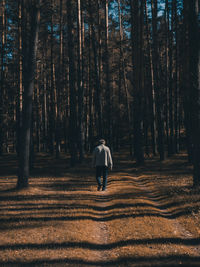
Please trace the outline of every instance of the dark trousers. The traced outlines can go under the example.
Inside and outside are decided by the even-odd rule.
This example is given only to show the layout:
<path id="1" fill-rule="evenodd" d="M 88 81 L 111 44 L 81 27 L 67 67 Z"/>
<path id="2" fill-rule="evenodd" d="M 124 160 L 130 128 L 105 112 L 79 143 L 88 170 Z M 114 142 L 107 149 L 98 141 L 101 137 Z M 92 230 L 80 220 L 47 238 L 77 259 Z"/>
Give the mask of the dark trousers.
<path id="1" fill-rule="evenodd" d="M 107 183 L 108 167 L 106 166 L 96 166 L 96 179 L 99 187 L 102 185 L 101 180 L 102 175 L 103 177 L 103 189 L 106 189 Z"/>

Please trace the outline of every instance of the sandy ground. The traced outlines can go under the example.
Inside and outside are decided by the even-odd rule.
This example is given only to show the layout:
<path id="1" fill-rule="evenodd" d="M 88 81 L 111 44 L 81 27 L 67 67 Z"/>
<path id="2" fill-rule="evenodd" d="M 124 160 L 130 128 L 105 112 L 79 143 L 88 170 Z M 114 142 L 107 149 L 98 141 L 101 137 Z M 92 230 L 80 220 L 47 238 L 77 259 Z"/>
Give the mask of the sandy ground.
<path id="1" fill-rule="evenodd" d="M 35 169 L 30 180 L 30 186 L 27 190 L 16 191 L 14 187 L 16 183 L 16 177 L 9 168 L 8 164 L 15 161 L 2 160 L 0 168 L 2 172 L 0 183 L 0 266 L 139 266 L 200 266 L 200 191 L 191 187 L 192 183 L 191 168 L 187 163 L 186 155 L 182 154 L 169 159 L 162 163 L 157 160 L 148 159 L 144 167 L 138 168 L 125 156 L 115 154 L 115 169 L 109 173 L 107 190 L 98 192 L 94 175 L 94 171 L 89 168 L 88 162 L 74 169 L 66 168 L 61 161 L 51 162 L 50 159 L 43 162 L 43 157 L 37 161 Z"/>

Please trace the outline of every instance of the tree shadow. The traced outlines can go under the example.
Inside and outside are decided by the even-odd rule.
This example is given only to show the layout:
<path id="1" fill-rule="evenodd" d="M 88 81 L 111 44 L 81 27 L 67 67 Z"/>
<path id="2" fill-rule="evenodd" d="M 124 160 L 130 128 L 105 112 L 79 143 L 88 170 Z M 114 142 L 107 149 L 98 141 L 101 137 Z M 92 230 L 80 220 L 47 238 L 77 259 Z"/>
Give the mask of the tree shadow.
<path id="1" fill-rule="evenodd" d="M 108 191 L 104 193 L 100 192 L 92 192 L 96 187 L 96 183 L 94 175 L 94 170 L 89 167 L 90 159 L 87 159 L 84 164 L 76 168 L 70 168 L 66 164 L 67 157 L 52 162 L 52 157 L 47 157 L 37 163 L 32 171 L 33 176 L 30 180 L 32 188 L 36 188 L 41 191 L 33 194 L 24 194 L 14 188 L 12 182 L 9 189 L 1 189 L 0 202 L 0 230 L 3 231 L 11 229 L 35 228 L 54 224 L 56 225 L 60 222 L 68 222 L 84 220 L 89 220 L 93 222 L 109 222 L 118 219 L 134 218 L 155 217 L 174 219 L 182 216 L 189 215 L 193 212 L 198 212 L 200 207 L 199 191 L 193 189 L 188 185 L 183 185 L 179 184 L 172 187 L 163 182 L 162 188 L 157 188 L 151 189 L 151 181 L 148 176 L 148 173 L 157 175 L 158 179 L 167 179 L 159 177 L 160 172 L 171 175 L 175 172 L 177 181 L 181 180 L 181 175 L 190 173 L 190 165 L 184 171 L 182 165 L 185 159 L 181 159 L 178 164 L 171 162 L 158 164 L 158 162 L 149 160 L 144 167 L 139 168 L 131 162 L 127 162 L 125 156 L 112 173 L 109 173 L 108 186 Z M 83 266 L 177 266 L 200 266 L 200 257 L 196 257 L 172 254 L 168 256 L 148 257 L 120 257 L 114 260 L 106 261 L 96 261 L 82 260 L 77 258 L 69 259 L 60 259 L 50 260 L 44 259 L 27 262 L 19 261 L 0 261 L 0 266 Z M 146 245 L 145 246 L 164 244 L 172 245 L 199 246 L 200 242 L 198 238 L 185 239 L 179 238 L 156 238 L 152 239 L 136 239 L 122 240 L 118 242 L 105 244 L 101 244 L 85 242 L 77 242 L 47 243 L 37 244 L 33 243 L 0 245 L 0 251 L 9 250 L 22 250 L 29 249 L 38 250 L 78 248 L 100 251 L 107 251 L 128 246 Z M 14 160 L 3 169 L 5 173 L 7 168 L 11 167 Z M 190 198 L 191 194 L 195 194 L 195 198 Z M 122 171 L 127 170 L 126 176 Z M 47 179 L 52 176 L 56 179 Z M 175 194 L 176 197 L 171 197 Z"/>
<path id="2" fill-rule="evenodd" d="M 106 261 L 97 261 L 83 260 L 74 258 L 70 259 L 54 259 L 50 260 L 44 259 L 25 262 L 21 261 L 9 261 L 5 263 L 0 261 L 1 266 L 6 266 L 4 267 L 11 266 L 71 266 L 92 266 L 99 267 L 110 266 L 117 267 L 115 266 L 127 267 L 131 266 L 136 267 L 167 267 L 175 267 L 182 266 L 186 267 L 191 266 L 199 266 L 200 262 L 200 257 L 195 257 L 184 255 L 178 255 L 172 254 L 168 256 L 155 256 L 149 257 L 145 256 L 141 257 L 120 257 L 114 260 Z"/>

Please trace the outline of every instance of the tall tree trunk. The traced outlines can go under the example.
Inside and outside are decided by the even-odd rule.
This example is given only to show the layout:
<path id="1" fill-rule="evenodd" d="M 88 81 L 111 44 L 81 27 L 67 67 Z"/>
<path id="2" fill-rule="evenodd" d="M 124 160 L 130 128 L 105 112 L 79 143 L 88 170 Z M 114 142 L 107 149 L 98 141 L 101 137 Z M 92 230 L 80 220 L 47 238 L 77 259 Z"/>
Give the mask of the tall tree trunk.
<path id="1" fill-rule="evenodd" d="M 99 137 L 102 137 L 103 132 L 102 131 L 102 119 L 101 100 L 101 92 L 100 83 L 99 72 L 100 72 L 99 68 L 97 51 L 96 42 L 96 37 L 94 25 L 94 22 L 92 6 L 92 0 L 89 0 L 89 10 L 90 22 L 91 30 L 92 46 L 94 57 L 94 62 L 95 80 L 96 85 L 95 83 L 96 90 L 95 101 L 98 117 L 98 130 L 97 132 Z"/>
<path id="2" fill-rule="evenodd" d="M 83 108 L 84 94 L 83 77 L 82 66 L 83 68 L 82 59 L 82 28 L 81 9 L 81 0 L 77 0 L 77 13 L 78 39 L 78 117 L 79 137 L 79 160 L 81 163 L 84 157 L 84 131 Z"/>
<path id="3" fill-rule="evenodd" d="M 69 87 L 70 89 L 69 82 L 69 55 L 68 46 L 68 42 L 65 43 L 66 49 L 64 49 L 63 64 L 63 70 L 65 70 L 66 74 L 65 73 L 66 79 L 64 85 L 65 104 L 64 117 L 63 123 L 65 124 L 63 126 L 64 130 L 64 135 L 65 151 L 66 153 L 69 149 L 69 130 L 68 132 L 69 126 Z M 65 59 L 66 56 L 66 61 Z"/>
<path id="4" fill-rule="evenodd" d="M 169 105 L 170 99 L 169 93 L 170 89 L 169 90 L 170 84 L 169 63 L 170 59 L 169 60 L 170 50 L 170 37 L 169 39 L 170 33 L 169 34 L 170 28 L 170 24 L 169 17 L 170 19 L 169 8 L 169 1 L 167 0 L 165 0 L 165 33 L 166 31 L 165 38 L 165 96 L 166 94 L 165 100 L 165 104 L 166 106 L 165 111 L 165 115 L 166 133 L 166 138 L 168 151 L 168 155 L 170 155 L 170 146 L 169 127 L 169 117 L 170 109 Z"/>
<path id="5" fill-rule="evenodd" d="M 184 56 L 183 65 L 183 78 L 184 98 L 183 97 L 184 105 L 184 119 L 186 131 L 186 143 L 188 155 L 188 160 L 191 164 L 193 157 L 192 146 L 193 148 L 192 141 L 191 123 L 192 119 L 191 117 L 190 102 L 190 81 L 190 60 L 185 60 L 185 58 L 191 59 L 190 58 L 190 53 L 189 48 L 190 44 L 189 27 L 189 1 L 185 0 L 184 2 L 183 0 L 183 10 L 184 18 L 183 16 L 184 28 L 184 37 L 182 41 L 183 45 L 183 58 Z"/>
<path id="6" fill-rule="evenodd" d="M 164 138 L 164 129 L 162 104 L 163 100 L 162 97 L 162 93 L 159 87 L 159 82 L 158 63 L 159 59 L 158 48 L 157 24 L 158 6 L 157 0 L 151 0 L 152 18 L 152 24 L 153 54 L 152 52 L 153 58 L 153 64 L 154 78 L 154 82 L 156 98 L 156 104 L 157 120 L 158 140 L 158 147 L 160 156 L 160 160 L 164 160 L 165 159 Z"/>
<path id="7" fill-rule="evenodd" d="M 102 87 L 102 75 L 103 77 L 102 72 L 103 67 L 102 64 L 102 34 L 101 17 L 102 17 L 100 8 L 102 0 L 98 0 L 97 4 L 98 16 L 98 64 L 99 68 L 98 66 L 99 72 L 99 84 L 100 88 L 99 93 L 99 99 L 101 99 Z M 102 107 L 101 102 L 100 100 L 100 109 L 102 112 Z M 102 131 L 103 133 L 103 128 Z M 102 115 L 101 116 L 102 118 Z M 101 134 L 102 136 L 102 133 Z"/>
<path id="8" fill-rule="evenodd" d="M 22 16 L 23 4 L 23 0 L 19 0 L 18 5 L 18 63 L 19 67 L 18 80 L 18 88 L 19 86 L 18 92 L 17 103 L 16 107 L 17 111 L 16 110 L 17 122 L 17 126 L 16 124 L 17 130 L 17 148 L 16 146 L 17 153 L 19 152 L 20 136 L 20 131 L 22 124 L 22 110 L 23 92 L 23 61 L 22 54 L 23 56 L 22 45 Z"/>
<path id="9" fill-rule="evenodd" d="M 149 24 L 147 6 L 147 1 L 145 0 L 145 13 L 146 23 L 147 41 L 148 52 L 150 64 L 151 82 L 151 93 L 150 97 L 151 113 L 151 138 L 152 152 L 154 156 L 157 154 L 157 140 L 156 142 L 157 136 L 156 117 L 156 112 L 155 89 L 154 76 L 153 63 L 152 54 L 152 50 L 150 34 Z"/>
<path id="10" fill-rule="evenodd" d="M 56 150 L 56 158 L 59 158 L 61 149 L 61 123 L 62 111 L 61 107 L 62 107 L 61 101 L 62 101 L 61 95 L 63 91 L 64 87 L 63 77 L 64 73 L 63 68 L 63 0 L 60 0 L 59 28 L 59 42 L 60 40 L 59 49 L 59 76 L 57 90 L 57 115 L 55 128 L 55 132 Z"/>
<path id="11" fill-rule="evenodd" d="M 193 145 L 193 164 L 194 168 L 193 173 L 193 186 L 200 186 L 200 162 L 199 158 L 200 152 L 200 41 L 199 14 L 200 8 L 198 0 L 190 0 L 189 3 L 189 18 L 188 16 L 189 22 L 189 40 L 190 62 L 190 87 L 186 89 L 190 91 L 190 104 L 191 116 L 192 120 L 191 122 L 191 126 Z"/>
<path id="12" fill-rule="evenodd" d="M 174 16 L 173 18 L 174 20 L 175 41 L 175 49 L 174 58 L 175 58 L 174 62 L 175 66 L 174 68 L 175 72 L 174 77 L 174 86 L 175 90 L 174 95 L 175 100 L 174 103 L 174 152 L 177 153 L 179 152 L 180 141 L 179 130 L 179 119 L 180 113 L 179 115 L 180 105 L 180 97 L 179 78 L 180 67 L 179 52 L 179 39 L 178 22 L 177 5 L 177 1 L 175 0 L 173 0 L 172 5 L 173 3 Z"/>
<path id="13" fill-rule="evenodd" d="M 106 81 L 106 107 L 107 125 L 107 130 L 108 130 L 107 134 L 107 138 L 110 145 L 112 146 L 112 139 L 111 141 L 112 133 L 111 114 L 111 97 L 110 78 L 110 68 L 109 63 L 110 65 L 109 56 L 109 46 L 108 48 L 109 42 L 109 29 L 108 10 L 108 0 L 105 0 L 104 13 L 105 11 L 105 63 Z"/>
<path id="14" fill-rule="evenodd" d="M 41 134 L 40 132 L 41 126 L 41 113 L 40 98 L 39 83 L 38 85 L 39 77 L 39 64 L 37 64 L 36 67 L 36 85 L 34 97 L 35 103 L 35 119 L 34 117 L 35 125 L 35 136 L 36 146 L 37 152 L 40 152 L 41 145 L 40 147 Z"/>
<path id="15" fill-rule="evenodd" d="M 56 120 L 55 113 L 56 113 L 55 109 L 56 105 L 54 101 L 55 99 L 55 87 L 54 72 L 55 68 L 54 61 L 54 51 L 53 46 L 54 48 L 54 42 L 53 38 L 54 34 L 54 25 L 53 18 L 54 4 L 54 0 L 51 0 L 51 23 L 50 42 L 50 63 L 51 75 L 50 80 L 51 82 L 50 87 L 51 89 L 50 94 L 50 112 L 49 131 L 49 149 L 52 156 L 55 150 L 54 148 L 55 140 L 55 136 Z"/>
<path id="16" fill-rule="evenodd" d="M 68 32 L 68 41 L 69 61 L 69 77 L 70 97 L 70 108 L 69 129 L 69 141 L 71 160 L 71 166 L 75 165 L 77 161 L 77 115 L 76 110 L 77 104 L 76 97 L 75 76 L 75 68 L 74 47 L 74 33 L 73 29 L 72 12 L 72 0 L 67 0 L 67 12 Z"/>
<path id="17" fill-rule="evenodd" d="M 25 54 L 24 56 L 27 61 L 27 67 L 25 75 L 26 81 L 25 79 L 24 93 L 23 97 L 24 97 L 23 113 L 22 122 L 21 137 L 20 144 L 19 173 L 17 185 L 18 188 L 23 188 L 28 186 L 29 171 L 30 149 L 31 130 L 32 112 L 32 99 L 34 87 L 34 83 L 36 63 L 36 57 L 38 45 L 39 21 L 40 23 L 40 0 L 32 4 L 31 13 L 31 17 L 29 47 L 29 54 Z"/>
<path id="18" fill-rule="evenodd" d="M 5 56 L 5 48 L 6 30 L 6 4 L 5 0 L 3 0 L 1 4 L 2 16 L 2 35 L 1 54 L 1 61 L 0 86 L 0 125 L 0 155 L 2 155 L 3 151 L 4 133 L 4 122 L 3 118 L 4 108 L 4 102 L 5 84 L 5 68 L 4 64 Z"/>
<path id="19" fill-rule="evenodd" d="M 133 69 L 134 85 L 133 115 L 134 140 L 134 155 L 136 159 L 137 164 L 140 165 L 144 163 L 144 142 L 143 138 L 142 107 L 142 95 L 143 93 L 141 71 L 142 72 L 142 58 L 143 36 L 143 23 L 141 20 L 141 16 L 143 19 L 143 14 L 141 14 L 143 11 L 143 7 L 144 1 L 140 2 L 137 0 L 133 0 L 135 1 L 131 1 L 132 19 L 132 55 Z"/>
<path id="20" fill-rule="evenodd" d="M 48 144 L 47 135 L 48 137 L 48 121 L 47 104 L 47 79 L 45 71 L 46 67 L 46 64 L 44 63 L 42 68 L 43 78 L 42 80 L 43 84 L 43 89 L 44 87 L 43 94 L 43 120 L 42 118 L 43 124 L 43 134 L 44 140 L 45 140 L 43 144 L 44 150 L 46 152 L 47 152 Z"/>
<path id="21" fill-rule="evenodd" d="M 90 143 L 89 144 L 89 151 L 92 152 L 93 148 L 94 131 L 93 122 L 94 121 L 93 116 L 94 112 L 93 111 L 93 94 L 92 77 L 92 65 L 91 67 L 92 59 L 92 50 L 94 43 L 93 45 L 93 40 L 92 25 L 90 25 L 89 32 L 89 55 L 88 78 L 88 94 L 89 102 L 88 100 L 89 110 L 89 127 L 88 131 Z M 96 75 L 97 74 L 95 70 L 95 77 Z"/>
<path id="22" fill-rule="evenodd" d="M 170 155 L 170 156 L 174 154 L 174 108 L 173 101 L 174 97 L 173 90 L 173 55 L 174 39 L 173 35 L 174 25 L 174 21 L 175 20 L 171 19 L 171 30 L 169 33 L 169 77 L 168 75 L 169 83 L 169 144 L 168 155 Z M 172 19 L 173 17 L 173 13 L 172 14 Z M 173 9 L 171 10 L 173 11 Z"/>
<path id="23" fill-rule="evenodd" d="M 119 76 L 119 87 L 120 85 L 119 91 L 121 90 L 121 86 L 122 84 L 121 79 L 123 80 L 123 84 L 125 92 L 126 98 L 127 111 L 128 123 L 128 133 L 130 145 L 132 144 L 131 130 L 131 120 L 130 101 L 130 95 L 128 91 L 128 88 L 126 74 L 125 65 L 124 52 L 122 47 L 123 37 L 123 31 L 121 15 L 121 2 L 122 1 L 118 0 L 118 11 L 119 23 L 120 39 L 119 46 L 120 52 L 119 67 L 120 65 Z M 120 111 L 118 117 L 119 123 L 120 121 Z M 122 71 L 122 75 L 121 73 Z M 119 93 L 120 95 L 120 92 Z"/>

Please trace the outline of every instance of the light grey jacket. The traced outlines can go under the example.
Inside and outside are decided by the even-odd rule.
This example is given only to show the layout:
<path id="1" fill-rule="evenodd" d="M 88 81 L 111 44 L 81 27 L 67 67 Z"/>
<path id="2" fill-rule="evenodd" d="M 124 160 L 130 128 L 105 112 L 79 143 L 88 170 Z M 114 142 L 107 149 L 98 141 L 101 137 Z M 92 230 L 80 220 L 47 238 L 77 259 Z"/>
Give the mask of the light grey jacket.
<path id="1" fill-rule="evenodd" d="M 93 167 L 100 166 L 106 166 L 111 168 L 112 169 L 113 164 L 110 149 L 108 147 L 103 144 L 100 144 L 102 145 L 98 145 L 94 150 L 93 155 Z"/>

